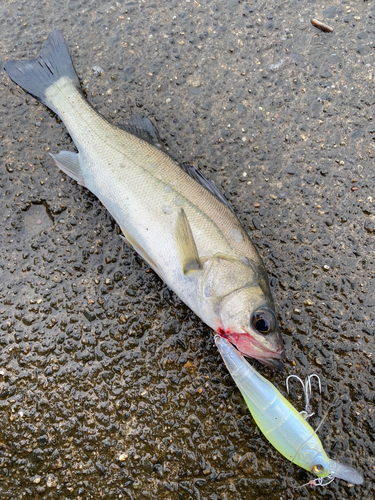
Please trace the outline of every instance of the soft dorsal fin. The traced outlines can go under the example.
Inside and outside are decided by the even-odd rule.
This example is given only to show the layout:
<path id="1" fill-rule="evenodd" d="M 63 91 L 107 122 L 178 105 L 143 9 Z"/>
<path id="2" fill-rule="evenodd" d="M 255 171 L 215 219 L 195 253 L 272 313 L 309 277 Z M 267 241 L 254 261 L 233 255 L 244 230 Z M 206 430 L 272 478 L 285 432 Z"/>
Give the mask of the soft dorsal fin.
<path id="1" fill-rule="evenodd" d="M 207 179 L 196 167 L 192 165 L 186 165 L 185 163 L 182 167 L 184 171 L 205 188 L 212 194 L 215 196 L 223 203 L 234 213 L 232 208 L 228 201 L 215 185 L 214 181 Z"/>
<path id="2" fill-rule="evenodd" d="M 120 121 L 116 125 L 131 134 L 161 149 L 169 155 L 169 153 L 163 144 L 156 128 L 150 120 L 150 118 L 140 116 Z M 184 164 L 179 166 L 191 177 L 199 183 L 212 194 L 218 198 L 223 203 L 234 213 L 232 208 L 228 201 L 215 185 L 214 181 L 207 179 L 195 166 L 188 164 Z"/>
<path id="3" fill-rule="evenodd" d="M 116 125 L 124 130 L 129 133 L 159 148 L 163 148 L 163 146 L 158 132 L 156 128 L 152 123 L 149 118 L 140 116 L 139 116 L 117 122 Z"/>
<path id="4" fill-rule="evenodd" d="M 163 144 L 156 128 L 150 120 L 150 118 L 139 116 L 117 122 L 116 125 L 131 134 L 161 149 L 169 155 L 169 153 Z M 214 181 L 206 179 L 206 178 L 195 166 L 188 164 L 184 164 L 179 166 L 191 177 L 199 183 L 212 194 L 218 198 L 223 203 L 234 213 L 232 208 L 228 201 L 215 185 Z"/>
<path id="5" fill-rule="evenodd" d="M 176 236 L 176 245 L 182 269 L 185 275 L 193 271 L 196 271 L 201 269 L 198 252 L 189 222 L 185 212 L 182 208 L 178 215 L 175 234 Z"/>

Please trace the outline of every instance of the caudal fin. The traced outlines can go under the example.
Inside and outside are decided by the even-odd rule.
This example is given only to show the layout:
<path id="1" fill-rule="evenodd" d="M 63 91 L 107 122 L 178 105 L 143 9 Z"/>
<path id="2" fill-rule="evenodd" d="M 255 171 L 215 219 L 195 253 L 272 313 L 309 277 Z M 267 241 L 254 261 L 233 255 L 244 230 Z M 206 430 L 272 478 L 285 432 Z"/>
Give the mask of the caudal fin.
<path id="1" fill-rule="evenodd" d="M 51 32 L 46 41 L 38 58 L 34 60 L 11 60 L 6 62 L 4 69 L 13 81 L 38 100 L 55 111 L 51 103 L 49 103 L 45 93 L 48 88 L 63 77 L 68 77 L 79 88 L 79 83 L 67 46 L 60 31 L 56 29 Z"/>

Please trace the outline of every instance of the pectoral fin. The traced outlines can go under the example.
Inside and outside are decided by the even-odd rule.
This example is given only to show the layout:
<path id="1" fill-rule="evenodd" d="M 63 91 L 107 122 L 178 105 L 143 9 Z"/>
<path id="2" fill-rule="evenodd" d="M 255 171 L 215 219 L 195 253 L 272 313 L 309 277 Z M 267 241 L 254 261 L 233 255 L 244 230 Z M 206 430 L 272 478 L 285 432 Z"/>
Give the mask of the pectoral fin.
<path id="1" fill-rule="evenodd" d="M 121 237 L 127 245 L 134 249 L 147 263 L 163 280 L 163 277 L 156 264 L 153 260 L 147 253 L 140 244 L 136 242 L 134 238 L 122 228 L 121 229 L 124 235 L 121 235 Z"/>
<path id="2" fill-rule="evenodd" d="M 80 185 L 85 186 L 84 180 L 81 171 L 79 160 L 79 156 L 77 153 L 66 151 L 61 151 L 55 155 L 50 153 L 50 155 L 53 159 L 58 167 L 65 173 L 72 178 L 77 181 Z"/>
<path id="3" fill-rule="evenodd" d="M 186 215 L 185 211 L 181 209 L 178 216 L 175 235 L 178 254 L 180 259 L 181 266 L 185 275 L 191 273 L 189 272 L 200 270 L 201 266 L 196 245 L 189 222 Z"/>

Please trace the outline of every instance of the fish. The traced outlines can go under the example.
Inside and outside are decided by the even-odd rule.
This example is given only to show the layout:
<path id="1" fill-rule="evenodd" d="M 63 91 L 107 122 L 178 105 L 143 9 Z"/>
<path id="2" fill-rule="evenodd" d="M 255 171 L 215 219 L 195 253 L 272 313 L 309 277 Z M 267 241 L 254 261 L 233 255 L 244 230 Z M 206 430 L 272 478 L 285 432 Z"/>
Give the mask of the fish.
<path id="1" fill-rule="evenodd" d="M 263 434 L 280 453 L 291 462 L 316 475 L 317 479 L 307 483 L 313 485 L 326 485 L 335 478 L 339 478 L 354 484 L 363 484 L 363 475 L 350 466 L 331 459 L 327 455 L 317 434 L 302 415 L 297 411 L 272 383 L 255 370 L 244 358 L 225 338 L 215 335 L 215 342 L 219 352 L 228 370 L 239 389 L 257 425 Z M 323 483 L 322 478 L 328 478 L 328 482 Z"/>
<path id="2" fill-rule="evenodd" d="M 193 166 L 180 167 L 156 142 L 157 133 L 149 118 L 137 117 L 120 127 L 113 125 L 92 108 L 83 94 L 66 44 L 60 30 L 53 30 L 49 36 L 36 60 L 8 60 L 4 68 L 9 77 L 18 85 L 57 114 L 63 122 L 79 152 L 63 151 L 50 155 L 63 172 L 88 189 L 100 200 L 120 226 L 123 238 L 199 318 L 220 335 L 233 342 L 242 353 L 276 369 L 282 368 L 282 359 L 285 354 L 266 271 L 259 254 L 228 202 L 213 183 L 209 181 Z"/>

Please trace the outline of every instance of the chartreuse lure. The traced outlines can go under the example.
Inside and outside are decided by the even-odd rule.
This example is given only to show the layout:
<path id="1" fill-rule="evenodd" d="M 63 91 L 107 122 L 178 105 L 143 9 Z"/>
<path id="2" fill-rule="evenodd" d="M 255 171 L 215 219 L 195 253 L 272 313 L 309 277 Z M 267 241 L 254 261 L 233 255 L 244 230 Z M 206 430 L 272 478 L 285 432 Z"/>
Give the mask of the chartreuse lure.
<path id="1" fill-rule="evenodd" d="M 313 485 L 322 485 L 327 484 L 335 478 L 340 478 L 354 484 L 361 484 L 363 480 L 363 475 L 351 467 L 330 459 L 327 455 L 317 434 L 302 416 L 281 394 L 274 385 L 257 372 L 227 340 L 216 334 L 215 341 L 219 351 L 232 377 L 240 390 L 255 421 L 261 431 L 270 442 L 282 455 L 293 463 L 316 475 L 317 479 L 309 482 Z M 326 483 L 323 482 L 323 478 L 327 478 Z"/>

